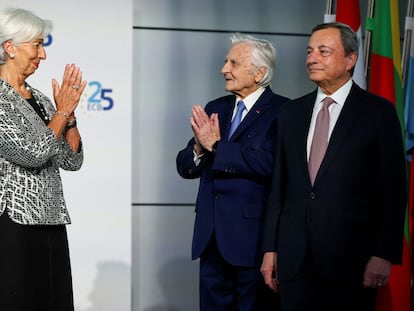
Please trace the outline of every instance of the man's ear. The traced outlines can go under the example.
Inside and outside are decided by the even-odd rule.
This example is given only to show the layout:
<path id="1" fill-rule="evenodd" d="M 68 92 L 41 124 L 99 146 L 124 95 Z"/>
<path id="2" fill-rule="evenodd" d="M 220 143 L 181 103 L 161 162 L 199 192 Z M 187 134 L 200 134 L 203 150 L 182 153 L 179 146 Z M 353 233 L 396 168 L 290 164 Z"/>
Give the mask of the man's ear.
<path id="1" fill-rule="evenodd" d="M 357 59 L 358 56 L 356 52 L 354 52 L 347 56 L 348 60 L 347 65 L 347 68 L 345 69 L 349 70 L 353 67 L 355 66 Z"/>
<path id="2" fill-rule="evenodd" d="M 265 75 L 267 71 L 267 69 L 268 68 L 262 67 L 258 69 L 255 74 L 255 79 L 256 83 L 258 83 L 262 80 Z"/>

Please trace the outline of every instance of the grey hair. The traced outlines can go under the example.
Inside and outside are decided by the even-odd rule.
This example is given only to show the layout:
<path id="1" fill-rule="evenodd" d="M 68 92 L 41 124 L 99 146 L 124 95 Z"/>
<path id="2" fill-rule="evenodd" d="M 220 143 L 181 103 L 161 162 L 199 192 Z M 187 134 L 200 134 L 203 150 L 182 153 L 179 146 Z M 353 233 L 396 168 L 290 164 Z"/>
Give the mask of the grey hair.
<path id="1" fill-rule="evenodd" d="M 257 38 L 250 35 L 234 34 L 230 39 L 233 46 L 237 44 L 246 43 L 251 47 L 252 64 L 259 69 L 263 67 L 267 69 L 265 74 L 261 81 L 257 84 L 260 86 L 265 87 L 270 85 L 275 71 L 275 67 L 277 55 L 277 51 L 271 42 L 267 40 Z"/>
<path id="2" fill-rule="evenodd" d="M 41 35 L 45 38 L 49 35 L 52 29 L 52 21 L 42 19 L 30 11 L 18 8 L 7 8 L 0 10 L 0 65 L 5 64 L 5 52 L 3 46 L 4 42 L 11 40 L 17 45 L 21 44 L 21 43 L 30 41 Z"/>

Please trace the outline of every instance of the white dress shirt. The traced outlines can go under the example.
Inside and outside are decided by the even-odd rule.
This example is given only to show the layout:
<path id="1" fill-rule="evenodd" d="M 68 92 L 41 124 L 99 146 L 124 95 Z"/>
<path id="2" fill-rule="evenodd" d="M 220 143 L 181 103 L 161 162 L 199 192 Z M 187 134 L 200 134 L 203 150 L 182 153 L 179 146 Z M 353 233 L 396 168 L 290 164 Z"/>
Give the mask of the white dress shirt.
<path id="1" fill-rule="evenodd" d="M 328 140 L 330 139 L 332 132 L 337 121 L 346 99 L 349 93 L 352 86 L 352 79 L 351 79 L 335 92 L 329 96 L 324 94 L 320 88 L 318 87 L 317 95 L 313 111 L 307 139 L 307 157 L 309 161 L 310 150 L 315 128 L 316 120 L 317 116 L 319 112 L 322 107 L 322 100 L 326 97 L 331 97 L 335 102 L 329 106 L 330 120 L 329 125 L 329 129 Z"/>
<path id="2" fill-rule="evenodd" d="M 233 111 L 232 119 L 232 121 L 237 111 L 237 103 L 241 100 L 243 101 L 246 109 L 243 111 L 241 120 L 245 119 L 244 118 L 251 109 L 258 99 L 262 94 L 265 90 L 265 88 L 260 86 L 257 90 L 243 99 L 239 98 L 241 97 L 236 96 L 236 98 Z"/>

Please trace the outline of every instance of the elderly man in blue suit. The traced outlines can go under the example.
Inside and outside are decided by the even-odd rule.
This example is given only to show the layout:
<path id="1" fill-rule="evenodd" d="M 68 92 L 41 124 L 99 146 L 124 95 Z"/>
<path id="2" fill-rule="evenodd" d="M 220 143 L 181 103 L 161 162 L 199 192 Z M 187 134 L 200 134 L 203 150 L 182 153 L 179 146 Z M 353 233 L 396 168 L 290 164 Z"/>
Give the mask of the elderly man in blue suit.
<path id="1" fill-rule="evenodd" d="M 178 173 L 184 178 L 200 178 L 200 182 L 196 205 L 196 215 L 193 240 L 192 259 L 200 258 L 200 310 L 243 310 L 247 311 L 278 310 L 279 298 L 266 287 L 260 273 L 260 266 L 262 255 L 262 240 L 265 202 L 269 192 L 269 183 L 272 170 L 276 136 L 275 132 L 279 108 L 288 99 L 272 92 L 269 86 L 275 69 L 276 51 L 270 42 L 252 37 L 239 35 L 231 37 L 232 45 L 221 71 L 225 80 L 225 89 L 232 94 L 214 100 L 208 103 L 204 109 L 198 105 L 192 108 L 191 125 L 194 135 L 185 148 L 179 152 L 176 160 Z"/>

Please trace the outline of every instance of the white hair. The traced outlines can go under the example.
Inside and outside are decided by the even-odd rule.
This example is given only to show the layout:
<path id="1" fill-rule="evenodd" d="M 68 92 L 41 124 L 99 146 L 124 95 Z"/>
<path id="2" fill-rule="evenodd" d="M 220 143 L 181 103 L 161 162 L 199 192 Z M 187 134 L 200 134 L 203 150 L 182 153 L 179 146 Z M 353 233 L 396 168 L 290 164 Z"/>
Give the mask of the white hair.
<path id="1" fill-rule="evenodd" d="M 49 35 L 52 29 L 52 21 L 42 19 L 30 11 L 18 8 L 7 8 L 0 10 L 0 65 L 5 63 L 5 52 L 3 46 L 4 42 L 11 40 L 17 45 L 34 39 L 41 35 L 44 39 Z"/>
<path id="2" fill-rule="evenodd" d="M 244 43 L 246 43 L 250 46 L 251 50 L 252 59 L 252 63 L 255 67 L 260 68 L 264 67 L 267 69 L 265 74 L 261 81 L 257 84 L 264 87 L 270 85 L 273 77 L 276 65 L 277 51 L 271 42 L 267 40 L 257 38 L 250 35 L 234 34 L 230 39 L 233 45 Z"/>

